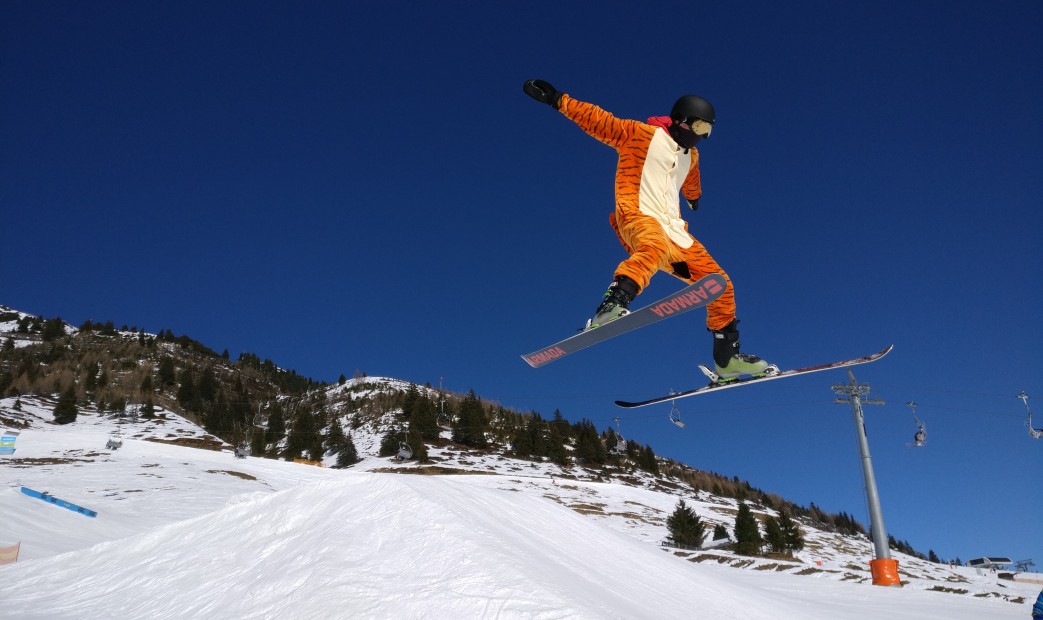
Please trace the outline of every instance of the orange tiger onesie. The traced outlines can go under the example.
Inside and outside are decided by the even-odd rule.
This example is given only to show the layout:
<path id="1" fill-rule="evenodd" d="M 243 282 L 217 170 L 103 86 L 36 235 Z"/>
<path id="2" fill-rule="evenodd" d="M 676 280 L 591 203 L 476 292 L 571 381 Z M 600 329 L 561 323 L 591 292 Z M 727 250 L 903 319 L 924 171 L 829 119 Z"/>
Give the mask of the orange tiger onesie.
<path id="1" fill-rule="evenodd" d="M 700 242 L 689 233 L 687 222 L 681 217 L 679 194 L 683 193 L 689 201 L 697 200 L 701 194 L 698 151 L 694 148 L 687 150 L 678 145 L 666 130 L 670 122 L 669 117 L 652 118 L 649 123 L 617 118 L 599 107 L 561 94 L 557 108 L 588 134 L 615 149 L 619 156 L 615 181 L 616 208 L 608 219 L 630 257 L 619 264 L 614 276 L 627 276 L 639 285 L 639 292 L 645 288 L 656 271 L 664 271 L 690 283 L 710 273 L 720 273 L 729 282 L 726 292 L 707 306 L 707 325 L 710 330 L 721 330 L 734 321 L 736 313 L 734 294 L 730 279 Z"/>

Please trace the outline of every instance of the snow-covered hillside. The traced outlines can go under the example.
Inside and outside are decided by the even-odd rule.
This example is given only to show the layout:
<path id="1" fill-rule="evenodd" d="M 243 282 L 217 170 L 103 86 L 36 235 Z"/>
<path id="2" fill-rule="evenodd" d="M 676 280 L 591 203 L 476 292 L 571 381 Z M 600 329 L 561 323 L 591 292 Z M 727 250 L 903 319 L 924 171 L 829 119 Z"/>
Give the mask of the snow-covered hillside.
<path id="1" fill-rule="evenodd" d="M 898 555 L 905 588 L 883 588 L 869 584 L 869 542 L 804 528 L 808 546 L 792 561 L 746 558 L 720 550 L 688 551 L 663 547 L 665 520 L 682 496 L 710 524 L 734 524 L 735 501 L 701 493 L 697 498 L 653 477 L 604 478 L 588 472 L 446 448 L 430 450 L 436 465 L 415 465 L 375 457 L 376 435 L 361 428 L 352 433 L 364 461 L 347 471 L 256 458 L 236 459 L 228 447 L 173 413 L 128 424 L 83 408 L 75 424 L 50 424 L 52 403 L 34 398 L 0 399 L 0 419 L 21 428 L 14 455 L 0 457 L 0 547 L 21 543 L 20 561 L 0 568 L 0 593 L 5 616 L 21 618 L 202 618 L 490 617 L 587 618 L 696 617 L 719 618 L 1026 618 L 1040 585 L 1010 582 L 963 567 L 952 568 Z M 93 519 L 21 494 L 22 485 L 98 511 Z M 118 451 L 104 449 L 117 430 L 124 443 Z"/>

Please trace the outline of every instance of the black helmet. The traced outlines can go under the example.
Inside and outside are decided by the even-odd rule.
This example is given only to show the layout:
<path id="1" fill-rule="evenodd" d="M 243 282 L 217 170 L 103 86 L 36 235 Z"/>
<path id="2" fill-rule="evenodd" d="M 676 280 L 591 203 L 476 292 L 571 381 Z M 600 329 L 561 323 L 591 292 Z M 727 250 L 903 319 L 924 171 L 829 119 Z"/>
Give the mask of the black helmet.
<path id="1" fill-rule="evenodd" d="M 670 117 L 675 120 L 682 121 L 693 118 L 701 119 L 713 125 L 715 118 L 715 112 L 713 107 L 710 102 L 700 97 L 693 95 L 685 95 L 678 99 L 675 103 L 671 111 Z"/>

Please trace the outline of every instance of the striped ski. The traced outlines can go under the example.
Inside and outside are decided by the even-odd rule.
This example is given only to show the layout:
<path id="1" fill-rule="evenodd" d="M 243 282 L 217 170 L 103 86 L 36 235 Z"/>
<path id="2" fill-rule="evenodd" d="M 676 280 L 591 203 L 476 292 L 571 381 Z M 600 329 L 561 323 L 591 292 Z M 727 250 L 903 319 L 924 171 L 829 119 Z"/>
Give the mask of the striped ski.
<path id="1" fill-rule="evenodd" d="M 618 400 L 614 403 L 621 408 L 637 408 L 715 391 L 778 379 L 816 372 L 853 366 L 873 362 L 887 355 L 894 346 L 890 345 L 876 353 L 862 357 L 830 363 L 778 372 L 757 377 L 742 378 L 724 382 L 718 382 L 717 374 L 705 366 L 700 365 L 700 370 L 711 379 L 711 383 L 706 386 L 641 401 L 628 401 Z"/>
<path id="2" fill-rule="evenodd" d="M 710 274 L 677 292 L 597 328 L 583 331 L 571 337 L 551 345 L 521 356 L 531 366 L 536 368 L 598 343 L 648 325 L 705 306 L 719 297 L 726 291 L 727 281 L 719 274 Z"/>

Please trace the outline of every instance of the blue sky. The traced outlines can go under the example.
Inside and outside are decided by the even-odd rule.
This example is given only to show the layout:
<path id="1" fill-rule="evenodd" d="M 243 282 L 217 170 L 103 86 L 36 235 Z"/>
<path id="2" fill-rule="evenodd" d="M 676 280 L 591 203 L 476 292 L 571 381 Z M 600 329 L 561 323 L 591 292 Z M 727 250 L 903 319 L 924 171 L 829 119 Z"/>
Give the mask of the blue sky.
<path id="1" fill-rule="evenodd" d="M 611 403 L 697 386 L 712 346 L 700 313 L 685 315 L 535 370 L 518 356 L 574 332 L 593 311 L 623 254 L 606 220 L 612 209 L 614 152 L 521 92 L 524 79 L 542 78 L 574 96 L 631 119 L 666 114 L 677 96 L 694 92 L 712 101 L 718 113 L 714 134 L 700 149 L 704 196 L 689 226 L 735 281 L 744 349 L 788 368 L 862 355 L 895 344 L 890 357 L 854 372 L 886 406 L 866 407 L 866 422 L 889 534 L 947 559 L 1001 554 L 1042 560 L 1040 469 L 1043 445 L 1025 433 L 1022 389 L 1043 427 L 1041 192 L 1043 183 L 1043 6 L 1039 2 L 741 3 L 727 8 L 693 3 L 390 3 L 20 2 L 0 6 L 0 207 L 5 225 L 0 304 L 80 324 L 89 318 L 188 335 L 234 357 L 246 350 L 321 381 L 361 372 L 474 391 L 510 407 L 610 426 L 618 414 L 623 435 L 692 466 L 746 479 L 756 487 L 868 522 L 850 409 L 833 403 L 831 386 L 848 380 L 842 371 L 784 380 L 681 401 L 685 431 L 667 423 L 668 406 L 624 412 Z M 660 273 L 637 303 L 642 305 L 678 288 L 679 281 Z M 928 446 L 908 449 L 915 428 L 908 401 L 928 427 Z"/>

